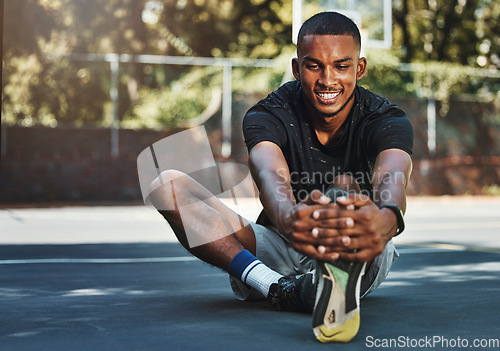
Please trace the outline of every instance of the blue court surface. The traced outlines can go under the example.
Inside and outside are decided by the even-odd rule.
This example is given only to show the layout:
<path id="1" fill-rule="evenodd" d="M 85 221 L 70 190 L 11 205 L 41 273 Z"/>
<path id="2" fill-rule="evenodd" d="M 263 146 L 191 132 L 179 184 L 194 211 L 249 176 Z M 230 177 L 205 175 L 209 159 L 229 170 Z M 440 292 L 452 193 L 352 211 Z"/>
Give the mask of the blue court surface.
<path id="1" fill-rule="evenodd" d="M 500 198 L 413 198 L 408 201 L 407 230 L 396 242 L 401 255 L 386 281 L 371 295 L 361 301 L 361 326 L 358 335 L 348 344 L 321 344 L 314 339 L 309 315 L 274 311 L 264 302 L 240 302 L 234 298 L 225 273 L 193 258 L 174 240 L 168 227 L 157 213 L 143 206 L 99 207 L 72 207 L 37 209 L 0 209 L 0 351 L 45 350 L 261 350 L 387 350 L 391 349 L 424 350 L 458 349 L 471 350 L 500 350 Z M 246 208 L 251 218 L 258 210 Z"/>

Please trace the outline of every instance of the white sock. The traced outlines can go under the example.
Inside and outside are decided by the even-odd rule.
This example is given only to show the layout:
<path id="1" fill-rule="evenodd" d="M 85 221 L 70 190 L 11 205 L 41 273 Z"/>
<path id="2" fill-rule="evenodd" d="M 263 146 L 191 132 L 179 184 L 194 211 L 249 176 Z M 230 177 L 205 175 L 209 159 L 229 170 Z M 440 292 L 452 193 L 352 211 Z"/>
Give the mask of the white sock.
<path id="1" fill-rule="evenodd" d="M 284 276 L 274 271 L 265 265 L 259 260 L 255 260 L 244 270 L 242 275 L 241 280 L 252 287 L 256 289 L 265 297 L 267 297 L 270 287 L 273 283 L 277 283 L 278 280 Z"/>

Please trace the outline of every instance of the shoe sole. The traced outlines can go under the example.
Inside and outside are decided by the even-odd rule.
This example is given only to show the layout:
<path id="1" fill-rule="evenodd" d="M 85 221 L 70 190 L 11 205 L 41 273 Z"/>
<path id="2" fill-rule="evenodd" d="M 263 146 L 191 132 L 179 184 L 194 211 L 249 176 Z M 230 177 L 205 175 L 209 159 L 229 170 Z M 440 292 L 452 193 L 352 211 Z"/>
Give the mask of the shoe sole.
<path id="1" fill-rule="evenodd" d="M 318 262 L 318 287 L 313 315 L 313 331 L 317 339 L 321 342 L 347 342 L 353 339 L 356 335 L 359 329 L 360 321 L 360 314 L 359 303 L 361 275 L 366 263 L 361 262 L 357 263 L 353 262 L 336 261 L 334 262 Z"/>

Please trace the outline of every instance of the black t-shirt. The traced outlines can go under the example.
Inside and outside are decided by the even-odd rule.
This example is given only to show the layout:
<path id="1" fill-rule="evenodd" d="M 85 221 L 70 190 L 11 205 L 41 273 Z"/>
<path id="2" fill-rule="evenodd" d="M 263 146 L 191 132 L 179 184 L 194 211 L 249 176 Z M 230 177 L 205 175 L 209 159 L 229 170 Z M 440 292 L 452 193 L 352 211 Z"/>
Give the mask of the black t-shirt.
<path id="1" fill-rule="evenodd" d="M 375 160 L 378 154 L 386 149 L 397 148 L 405 151 L 411 155 L 413 146 L 413 130 L 411 124 L 403 111 L 395 105 L 390 104 L 387 100 L 359 86 L 355 87 L 354 104 L 345 123 L 343 136 L 335 145 L 323 146 L 318 139 L 304 105 L 300 82 L 294 81 L 285 84 L 252 107 L 245 116 L 243 122 L 243 130 L 248 151 L 261 141 L 271 141 L 281 148 L 289 168 L 292 188 L 297 201 L 302 201 L 311 190 L 318 189 L 325 192 L 337 174 L 352 174 L 359 184 L 362 190 L 371 195 L 372 187 L 371 181 Z"/>

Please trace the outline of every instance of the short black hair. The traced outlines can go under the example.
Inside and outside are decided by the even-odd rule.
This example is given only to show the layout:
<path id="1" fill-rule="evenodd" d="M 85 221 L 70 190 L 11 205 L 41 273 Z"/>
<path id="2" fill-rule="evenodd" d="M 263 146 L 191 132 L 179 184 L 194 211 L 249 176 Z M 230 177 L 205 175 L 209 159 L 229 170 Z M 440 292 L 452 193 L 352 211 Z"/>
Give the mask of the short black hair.
<path id="1" fill-rule="evenodd" d="M 299 47 L 304 36 L 311 35 L 347 35 L 352 36 L 359 50 L 361 47 L 361 38 L 359 30 L 355 23 L 349 18 L 337 12 L 321 12 L 311 17 L 303 23 L 298 34 L 297 46 Z"/>

